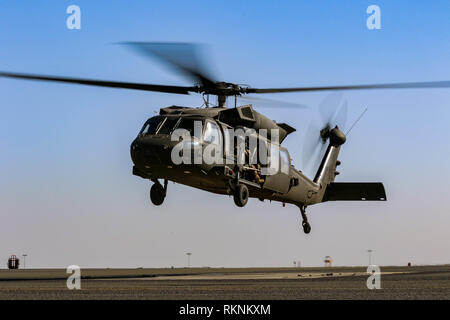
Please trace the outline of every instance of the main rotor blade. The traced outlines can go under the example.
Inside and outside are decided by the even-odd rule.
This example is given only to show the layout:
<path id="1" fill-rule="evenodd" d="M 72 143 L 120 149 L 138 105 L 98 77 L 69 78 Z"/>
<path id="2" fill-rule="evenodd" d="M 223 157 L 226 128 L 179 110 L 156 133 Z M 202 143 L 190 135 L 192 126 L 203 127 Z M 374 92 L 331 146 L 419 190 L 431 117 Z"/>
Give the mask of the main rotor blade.
<path id="1" fill-rule="evenodd" d="M 254 107 L 259 108 L 291 108 L 304 109 L 308 109 L 308 106 L 298 103 L 297 103 L 282 101 L 271 99 L 262 98 L 250 96 L 238 96 L 237 99 L 242 101 L 245 102 L 255 103 Z"/>
<path id="2" fill-rule="evenodd" d="M 188 43 L 177 43 L 155 42 L 123 42 L 122 44 L 130 46 L 145 56 L 154 56 L 165 62 L 179 72 L 186 74 L 206 87 L 214 86 L 215 82 L 202 61 L 206 59 L 202 53 L 202 46 L 198 44 Z"/>
<path id="3" fill-rule="evenodd" d="M 0 72 L 0 77 L 4 77 L 20 79 L 33 80 L 48 81 L 68 83 L 79 84 L 84 85 L 128 89 L 160 92 L 180 94 L 189 94 L 189 92 L 199 92 L 197 87 L 172 86 L 151 84 L 133 83 L 125 82 L 107 81 L 87 79 L 60 77 L 44 75 L 24 74 L 20 73 Z"/>
<path id="4" fill-rule="evenodd" d="M 379 89 L 394 89 L 435 88 L 450 88 L 450 81 L 434 81 L 430 82 L 414 82 L 400 83 L 378 84 L 357 85 L 335 86 L 313 87 L 282 88 L 250 88 L 246 89 L 246 93 L 272 93 L 295 92 L 324 91 L 347 90 Z"/>

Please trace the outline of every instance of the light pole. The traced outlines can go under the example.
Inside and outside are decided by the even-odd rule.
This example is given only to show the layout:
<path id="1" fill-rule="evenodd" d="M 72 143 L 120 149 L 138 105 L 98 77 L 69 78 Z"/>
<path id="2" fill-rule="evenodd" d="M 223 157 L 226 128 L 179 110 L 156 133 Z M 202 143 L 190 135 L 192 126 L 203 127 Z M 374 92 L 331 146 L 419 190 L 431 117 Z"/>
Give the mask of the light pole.
<path id="1" fill-rule="evenodd" d="M 372 250 L 370 249 L 368 250 L 367 250 L 369 258 L 369 267 L 371 264 L 371 256 Z"/>
<path id="2" fill-rule="evenodd" d="M 188 269 L 190 266 L 190 257 L 192 254 L 193 253 L 190 252 L 186 253 L 188 261 Z"/>
<path id="3" fill-rule="evenodd" d="M 25 270 L 26 264 L 26 260 L 27 254 L 22 254 L 23 258 L 24 258 L 24 262 L 23 266 L 25 267 L 23 267 Z"/>

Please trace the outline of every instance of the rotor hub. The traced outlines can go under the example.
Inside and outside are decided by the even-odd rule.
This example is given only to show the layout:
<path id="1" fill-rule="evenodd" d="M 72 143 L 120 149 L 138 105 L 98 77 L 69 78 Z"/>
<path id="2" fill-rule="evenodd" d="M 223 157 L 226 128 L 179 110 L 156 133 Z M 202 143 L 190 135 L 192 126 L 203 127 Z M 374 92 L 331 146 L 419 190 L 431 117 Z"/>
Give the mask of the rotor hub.
<path id="1" fill-rule="evenodd" d="M 329 132 L 330 144 L 335 147 L 336 147 L 340 146 L 346 142 L 346 136 L 337 126 L 330 131 Z"/>

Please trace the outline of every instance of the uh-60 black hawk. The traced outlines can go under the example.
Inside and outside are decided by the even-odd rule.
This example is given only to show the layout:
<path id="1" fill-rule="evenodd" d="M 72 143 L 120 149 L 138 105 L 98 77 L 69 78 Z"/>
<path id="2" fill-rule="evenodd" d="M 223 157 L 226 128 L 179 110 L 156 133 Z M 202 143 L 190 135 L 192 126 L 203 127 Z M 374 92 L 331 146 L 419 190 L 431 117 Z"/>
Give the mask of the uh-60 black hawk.
<path id="1" fill-rule="evenodd" d="M 281 145 L 285 138 L 296 130 L 287 124 L 275 122 L 253 109 L 252 105 L 237 106 L 236 98 L 249 94 L 264 94 L 290 92 L 334 91 L 368 89 L 411 88 L 450 88 L 450 81 L 315 87 L 273 88 L 253 88 L 249 86 L 215 81 L 206 70 L 199 55 L 198 45 L 182 43 L 124 43 L 144 54 L 159 58 L 179 72 L 188 76 L 197 83 L 192 86 L 178 86 L 95 80 L 4 72 L 0 72 L 0 76 L 21 79 L 51 81 L 106 87 L 119 88 L 180 94 L 198 93 L 203 95 L 205 108 L 174 106 L 162 108 L 158 115 L 147 120 L 136 138 L 131 145 L 131 157 L 134 164 L 133 175 L 154 181 L 149 194 L 154 205 L 161 205 L 167 193 L 167 182 L 171 181 L 218 194 L 232 195 L 237 206 L 244 207 L 249 197 L 277 201 L 296 205 L 300 208 L 304 232 L 309 233 L 311 228 L 304 210 L 308 206 L 327 201 L 386 201 L 386 196 L 383 184 L 378 182 L 363 183 L 335 182 L 335 178 L 338 173 L 337 168 L 340 164 L 338 157 L 341 147 L 346 141 L 346 136 L 338 125 L 339 119 L 345 117 L 345 106 L 338 110 L 337 106 L 324 105 L 329 112 L 322 112 L 324 120 L 321 127 L 307 134 L 306 150 L 312 154 L 322 147 L 327 147 L 315 176 L 312 180 L 292 165 L 288 150 Z M 217 144 L 225 161 L 207 164 L 206 162 L 174 164 L 171 151 L 181 142 L 173 140 L 172 133 L 181 127 L 194 136 L 195 123 L 201 123 L 201 130 L 193 140 L 202 151 L 212 144 Z M 245 141 L 244 163 L 228 161 L 230 156 L 236 159 L 240 155 L 236 153 L 235 140 L 231 141 L 227 132 L 236 128 L 256 130 L 251 134 L 259 141 L 257 149 L 263 145 L 268 150 L 275 144 L 276 157 L 280 165 L 278 171 L 267 174 L 264 169 L 269 165 L 253 155 L 260 150 L 250 149 Z M 210 96 L 217 96 L 217 104 L 213 106 L 209 101 Z M 227 98 L 234 99 L 234 107 L 227 108 Z M 275 129 L 279 140 L 274 142 L 270 135 Z M 262 130 L 266 130 L 267 137 L 258 134 Z"/>

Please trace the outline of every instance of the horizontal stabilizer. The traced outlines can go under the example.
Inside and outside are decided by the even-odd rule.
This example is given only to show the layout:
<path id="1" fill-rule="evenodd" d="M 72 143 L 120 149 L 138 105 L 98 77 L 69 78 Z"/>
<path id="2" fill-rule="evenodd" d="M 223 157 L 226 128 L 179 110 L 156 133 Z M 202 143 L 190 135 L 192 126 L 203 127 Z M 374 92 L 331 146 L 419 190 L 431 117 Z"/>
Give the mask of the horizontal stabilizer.
<path id="1" fill-rule="evenodd" d="M 296 129 L 292 127 L 285 123 L 277 123 L 278 126 L 283 129 L 288 133 L 286 134 L 289 134 L 296 131 Z"/>
<path id="2" fill-rule="evenodd" d="M 291 134 L 291 133 L 296 131 L 296 129 L 292 127 L 285 123 L 277 123 L 277 126 L 280 128 L 279 133 L 280 144 L 287 136 L 287 135 Z"/>
<path id="3" fill-rule="evenodd" d="M 387 201 L 385 190 L 382 183 L 370 183 L 348 182 L 344 182 L 336 183 L 334 182 L 329 184 L 324 195 L 323 202 L 328 201 Z"/>

